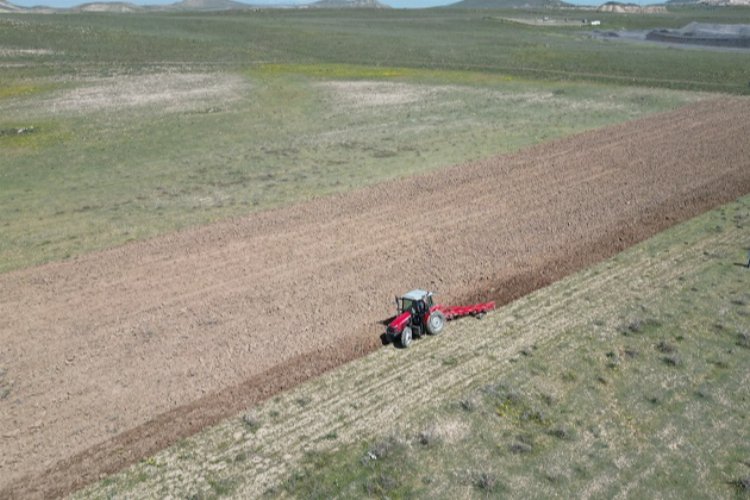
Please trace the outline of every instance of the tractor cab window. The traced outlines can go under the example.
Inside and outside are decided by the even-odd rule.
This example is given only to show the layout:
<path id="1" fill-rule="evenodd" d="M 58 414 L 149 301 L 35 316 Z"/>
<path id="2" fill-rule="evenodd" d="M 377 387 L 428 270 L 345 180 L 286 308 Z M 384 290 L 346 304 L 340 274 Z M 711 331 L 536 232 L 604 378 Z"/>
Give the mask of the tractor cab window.
<path id="1" fill-rule="evenodd" d="M 401 311 L 403 312 L 412 310 L 411 309 L 413 304 L 411 300 L 407 299 L 401 299 Z"/>
<path id="2" fill-rule="evenodd" d="M 425 297 L 425 302 L 427 309 L 430 309 L 433 305 L 433 300 L 432 295 L 429 295 Z"/>
<path id="3" fill-rule="evenodd" d="M 417 313 L 422 314 L 425 312 L 425 302 L 422 300 L 420 300 L 415 302 L 415 309 Z"/>

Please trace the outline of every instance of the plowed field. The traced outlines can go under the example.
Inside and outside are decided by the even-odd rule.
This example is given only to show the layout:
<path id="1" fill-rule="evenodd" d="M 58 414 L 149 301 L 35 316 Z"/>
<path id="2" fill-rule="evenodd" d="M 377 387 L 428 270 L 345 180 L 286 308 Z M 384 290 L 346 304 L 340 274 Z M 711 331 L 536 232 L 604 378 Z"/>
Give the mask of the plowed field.
<path id="1" fill-rule="evenodd" d="M 597 261 L 686 218 L 750 192 L 750 100 L 736 98 L 713 101 L 475 163 L 192 230 L 79 258 L 0 276 L 0 373 L 8 390 L 1 402 L 0 497 L 63 494 L 290 386 L 379 347 L 383 320 L 392 313 L 391 295 L 417 286 L 438 290 L 445 304 L 481 297 L 508 301 Z"/>

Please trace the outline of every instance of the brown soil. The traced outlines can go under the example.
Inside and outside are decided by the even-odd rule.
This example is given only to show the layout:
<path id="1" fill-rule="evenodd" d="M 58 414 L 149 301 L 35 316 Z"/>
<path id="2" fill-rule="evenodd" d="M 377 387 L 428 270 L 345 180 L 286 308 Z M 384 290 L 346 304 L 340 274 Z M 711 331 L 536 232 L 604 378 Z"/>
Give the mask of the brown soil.
<path id="1" fill-rule="evenodd" d="M 137 243 L 73 260 L 0 275 L 0 381 L 11 391 L 0 403 L 0 498 L 63 495 L 293 385 L 379 347 L 383 319 L 392 314 L 392 295 L 417 286 L 440 291 L 445 304 L 476 298 L 510 300 L 611 255 L 679 221 L 750 192 L 750 100 L 737 98 L 701 103 L 676 111 L 546 144 L 520 152 L 353 192 Z"/>

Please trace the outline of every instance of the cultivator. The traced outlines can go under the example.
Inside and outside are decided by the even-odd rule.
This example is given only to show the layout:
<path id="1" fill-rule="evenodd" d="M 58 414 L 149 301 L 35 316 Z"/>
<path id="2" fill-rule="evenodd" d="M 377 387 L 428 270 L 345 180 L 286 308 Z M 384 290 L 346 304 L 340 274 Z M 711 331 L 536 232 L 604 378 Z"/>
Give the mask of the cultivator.
<path id="1" fill-rule="evenodd" d="M 489 311 L 495 308 L 495 302 L 487 302 L 466 306 L 438 306 L 445 316 L 447 320 L 451 320 L 465 316 L 473 316 L 481 318 Z"/>
<path id="2" fill-rule="evenodd" d="M 495 308 L 495 302 L 480 303 L 466 306 L 446 306 L 433 303 L 433 293 L 417 289 L 409 292 L 401 297 L 396 297 L 398 314 L 388 325 L 386 334 L 392 340 L 398 338 L 403 347 L 409 347 L 414 337 L 427 333 L 433 335 L 437 335 L 443 332 L 446 321 L 465 316 L 483 317 L 487 312 Z"/>

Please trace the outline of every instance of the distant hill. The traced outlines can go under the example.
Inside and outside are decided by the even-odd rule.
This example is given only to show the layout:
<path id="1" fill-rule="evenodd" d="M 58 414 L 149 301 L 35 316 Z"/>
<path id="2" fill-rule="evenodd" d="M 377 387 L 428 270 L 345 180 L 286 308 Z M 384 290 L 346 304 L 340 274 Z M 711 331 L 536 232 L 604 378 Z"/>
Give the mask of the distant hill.
<path id="1" fill-rule="evenodd" d="M 391 7 L 377 0 L 321 0 L 308 4 L 292 4 L 254 5 L 232 0 L 182 0 L 171 4 L 161 5 L 138 5 L 125 1 L 116 1 L 112 2 L 100 1 L 89 2 L 66 9 L 62 8 L 36 7 L 28 9 L 14 5 L 6 0 L 0 0 L 0 13 L 19 12 L 34 12 L 43 13 L 66 12 L 98 12 L 121 13 L 148 12 L 158 11 L 199 12 L 237 10 L 264 8 L 358 8 L 386 9 Z M 533 2 L 538 0 L 528 0 Z"/>
<path id="2" fill-rule="evenodd" d="M 0 0 L 0 13 L 19 12 L 26 10 L 21 7 L 19 7 L 3 0 Z"/>
<path id="3" fill-rule="evenodd" d="M 632 3 L 623 3 L 614 1 L 610 1 L 600 6 L 597 10 L 599 12 L 626 13 L 666 13 L 667 11 L 666 7 L 662 5 L 651 5 L 643 6 Z"/>
<path id="4" fill-rule="evenodd" d="M 183 0 L 172 4 L 161 6 L 155 6 L 158 10 L 191 11 L 218 11 L 231 10 L 252 9 L 254 6 L 244 3 L 231 0 Z"/>
<path id="5" fill-rule="evenodd" d="M 750 0 L 669 0 L 665 3 L 668 5 L 698 5 L 721 6 L 750 6 Z"/>
<path id="6" fill-rule="evenodd" d="M 504 8 L 535 8 L 558 7 L 573 7 L 573 5 L 560 0 L 463 0 L 446 7 L 455 8 L 485 9 Z"/>
<path id="7" fill-rule="evenodd" d="M 73 12 L 115 12 L 119 13 L 136 12 L 141 12 L 145 10 L 143 7 L 127 2 L 93 2 L 79 5 L 70 9 Z"/>
<path id="8" fill-rule="evenodd" d="M 307 6 L 314 8 L 369 8 L 378 9 L 391 8 L 391 7 L 382 3 L 377 0 L 319 0 Z"/>

